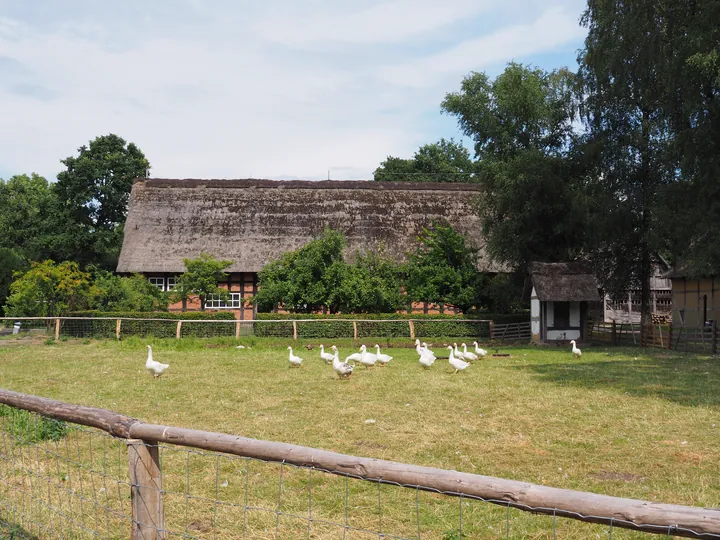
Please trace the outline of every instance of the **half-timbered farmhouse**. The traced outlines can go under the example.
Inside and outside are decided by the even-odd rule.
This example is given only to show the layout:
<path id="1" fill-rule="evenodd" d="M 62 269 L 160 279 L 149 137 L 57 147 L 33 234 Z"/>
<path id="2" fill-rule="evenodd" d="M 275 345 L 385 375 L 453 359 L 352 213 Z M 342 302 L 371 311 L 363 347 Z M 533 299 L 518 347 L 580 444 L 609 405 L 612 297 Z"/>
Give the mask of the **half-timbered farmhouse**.
<path id="1" fill-rule="evenodd" d="M 480 250 L 478 271 L 497 272 L 504 269 L 491 262 L 485 253 L 480 223 L 473 206 L 481 194 L 479 186 L 473 184 L 352 181 L 310 181 L 155 179 L 137 179 L 132 187 L 122 249 L 117 269 L 120 274 L 141 273 L 162 290 L 171 290 L 177 276 L 185 271 L 184 259 L 197 257 L 204 251 L 218 258 L 232 261 L 224 285 L 231 291 L 228 301 L 209 299 L 206 308 L 211 309 L 233 309 L 241 319 L 253 318 L 252 308 L 244 301 L 257 291 L 259 270 L 283 253 L 303 246 L 328 227 L 342 231 L 348 243 L 348 253 L 383 246 L 387 254 L 401 261 L 413 247 L 421 230 L 437 219 L 445 219 L 475 247 Z M 188 309 L 200 309 L 196 301 Z M 426 311 L 434 307 L 425 305 L 419 308 Z"/>

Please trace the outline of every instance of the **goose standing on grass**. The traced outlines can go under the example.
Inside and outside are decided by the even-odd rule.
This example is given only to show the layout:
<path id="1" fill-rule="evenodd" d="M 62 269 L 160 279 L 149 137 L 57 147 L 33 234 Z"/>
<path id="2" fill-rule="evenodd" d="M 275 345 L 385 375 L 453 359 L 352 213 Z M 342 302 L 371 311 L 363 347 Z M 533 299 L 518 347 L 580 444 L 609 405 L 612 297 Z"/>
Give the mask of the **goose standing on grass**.
<path id="1" fill-rule="evenodd" d="M 426 354 L 421 349 L 420 353 L 419 364 L 425 369 L 426 369 L 430 368 L 433 364 L 435 360 L 431 357 Z"/>
<path id="2" fill-rule="evenodd" d="M 378 362 L 380 363 L 381 367 L 383 367 L 392 360 L 393 357 L 386 354 L 381 353 L 379 344 L 375 344 L 375 345 L 377 352 L 376 354 Z"/>
<path id="3" fill-rule="evenodd" d="M 170 366 L 153 360 L 151 345 L 147 345 L 148 354 L 145 366 L 150 372 L 156 378 L 163 374 Z"/>
<path id="4" fill-rule="evenodd" d="M 374 367 L 374 366 L 378 359 L 376 355 L 372 353 L 368 353 L 366 350 L 366 346 L 362 344 L 361 349 L 361 356 L 360 361 L 366 368 L 370 367 Z"/>
<path id="5" fill-rule="evenodd" d="M 455 357 L 453 347 L 448 345 L 449 352 L 450 350 L 449 361 L 450 365 L 455 369 L 455 375 L 459 371 L 465 370 L 470 364 L 460 359 Z"/>
<path id="6" fill-rule="evenodd" d="M 293 367 L 301 367 L 301 366 L 303 359 L 293 354 L 292 346 L 288 346 L 289 354 L 289 358 L 290 366 Z"/>
<path id="7" fill-rule="evenodd" d="M 416 350 L 420 355 L 424 354 L 429 357 L 434 361 L 436 358 L 435 354 L 428 348 L 427 343 L 423 342 L 424 343 L 420 344 L 419 340 L 416 340 Z"/>
<path id="8" fill-rule="evenodd" d="M 458 350 L 458 346 L 457 343 L 455 343 L 453 344 L 454 348 L 454 355 L 456 359 L 465 360 L 467 360 L 466 359 L 463 353 Z"/>
<path id="9" fill-rule="evenodd" d="M 572 346 L 572 351 L 574 358 L 574 359 L 578 359 L 581 357 L 582 353 L 580 349 L 576 347 L 576 344 L 575 340 L 571 340 L 570 343 Z"/>
<path id="10" fill-rule="evenodd" d="M 478 355 L 474 353 L 467 350 L 467 345 L 464 343 L 462 343 L 464 359 L 468 361 L 473 361 L 478 359 Z"/>
<path id="11" fill-rule="evenodd" d="M 340 378 L 350 378 L 355 367 L 347 362 L 340 362 L 339 355 L 337 347 L 333 345 L 332 350 L 334 351 L 333 360 L 333 368 Z"/>
<path id="12" fill-rule="evenodd" d="M 357 353 L 354 353 L 350 355 L 345 358 L 345 362 L 360 362 L 362 356 L 361 352 Z"/>
<path id="13" fill-rule="evenodd" d="M 333 362 L 334 356 L 333 354 L 327 353 L 324 352 L 324 348 L 323 344 L 320 344 L 320 357 L 324 360 L 326 364 L 329 364 Z"/>
<path id="14" fill-rule="evenodd" d="M 487 351 L 479 347 L 479 345 L 477 341 L 476 340 L 473 344 L 475 348 L 475 352 L 480 358 L 484 358 L 487 354 Z"/>

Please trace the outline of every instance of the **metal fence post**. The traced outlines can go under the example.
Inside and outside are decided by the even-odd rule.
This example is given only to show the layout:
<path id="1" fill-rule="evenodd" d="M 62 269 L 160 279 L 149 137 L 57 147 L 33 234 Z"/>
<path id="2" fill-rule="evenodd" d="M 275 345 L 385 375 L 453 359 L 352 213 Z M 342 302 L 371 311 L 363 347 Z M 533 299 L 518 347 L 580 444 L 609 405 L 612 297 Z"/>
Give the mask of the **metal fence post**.
<path id="1" fill-rule="evenodd" d="M 165 530 L 163 501 L 162 482 L 158 445 L 137 439 L 127 439 L 129 463 L 129 472 L 131 492 L 132 519 L 131 540 L 163 540 L 167 538 Z"/>

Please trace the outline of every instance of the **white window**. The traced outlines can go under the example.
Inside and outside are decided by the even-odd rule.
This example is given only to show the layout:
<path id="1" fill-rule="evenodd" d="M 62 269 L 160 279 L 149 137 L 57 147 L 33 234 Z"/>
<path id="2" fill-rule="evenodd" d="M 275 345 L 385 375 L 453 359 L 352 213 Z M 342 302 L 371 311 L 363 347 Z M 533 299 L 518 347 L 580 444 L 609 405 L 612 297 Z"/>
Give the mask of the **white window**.
<path id="1" fill-rule="evenodd" d="M 206 299 L 206 303 L 205 307 L 211 309 L 225 309 L 242 308 L 242 298 L 241 293 L 230 293 L 228 298 L 225 300 L 213 297 L 212 295 Z"/>
<path id="2" fill-rule="evenodd" d="M 168 277 L 167 280 L 167 286 L 166 290 L 168 291 L 172 291 L 175 287 L 177 282 L 175 277 Z"/>
<path id="3" fill-rule="evenodd" d="M 161 291 L 165 291 L 165 279 L 162 277 L 152 277 L 148 278 L 150 283 L 155 286 Z"/>

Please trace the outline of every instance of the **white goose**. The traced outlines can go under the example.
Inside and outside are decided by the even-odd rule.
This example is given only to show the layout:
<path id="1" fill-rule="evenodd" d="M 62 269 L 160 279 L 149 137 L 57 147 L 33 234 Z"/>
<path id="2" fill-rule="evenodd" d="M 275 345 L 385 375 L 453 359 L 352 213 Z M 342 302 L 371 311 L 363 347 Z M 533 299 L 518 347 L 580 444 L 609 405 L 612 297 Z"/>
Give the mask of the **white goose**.
<path id="1" fill-rule="evenodd" d="M 463 360 L 466 360 L 464 353 L 459 351 L 457 343 L 454 343 L 454 354 L 455 358 Z"/>
<path id="2" fill-rule="evenodd" d="M 449 352 L 450 350 L 449 361 L 450 365 L 455 369 L 455 375 L 459 371 L 465 370 L 470 364 L 454 356 L 453 346 L 448 346 Z"/>
<path id="3" fill-rule="evenodd" d="M 148 355 L 145 366 L 153 375 L 156 378 L 163 374 L 170 366 L 153 360 L 151 345 L 147 345 Z"/>
<path id="4" fill-rule="evenodd" d="M 345 358 L 345 362 L 360 362 L 361 360 L 362 354 L 360 353 L 353 353 Z"/>
<path id="5" fill-rule="evenodd" d="M 329 353 L 325 353 L 323 344 L 320 344 L 320 358 L 324 360 L 326 364 L 332 363 L 333 361 L 334 355 Z"/>
<path id="6" fill-rule="evenodd" d="M 383 367 L 392 360 L 393 357 L 386 354 L 381 353 L 379 344 L 375 344 L 376 349 L 377 351 L 376 353 L 377 359 L 381 366 Z"/>
<path id="7" fill-rule="evenodd" d="M 477 341 L 473 342 L 473 344 L 475 347 L 475 352 L 479 357 L 483 358 L 487 355 L 487 351 L 479 347 L 479 345 Z"/>
<path id="8" fill-rule="evenodd" d="M 433 364 L 435 360 L 421 351 L 420 354 L 419 362 L 421 366 L 425 369 L 426 369 L 430 368 Z"/>
<path id="9" fill-rule="evenodd" d="M 297 356 L 293 354 L 292 346 L 288 346 L 289 354 L 289 358 L 290 366 L 293 367 L 301 367 L 302 362 L 302 358 Z"/>
<path id="10" fill-rule="evenodd" d="M 427 344 L 423 342 L 421 346 L 419 339 L 416 339 L 416 350 L 420 355 L 424 354 L 429 357 L 434 361 L 436 357 L 432 351 L 428 348 Z"/>
<path id="11" fill-rule="evenodd" d="M 340 362 L 337 347 L 333 345 L 332 348 L 334 350 L 333 361 L 333 368 L 340 378 L 345 377 L 349 378 L 354 370 L 354 366 L 346 362 Z"/>
<path id="12" fill-rule="evenodd" d="M 467 345 L 464 343 L 462 343 L 463 351 L 463 355 L 466 361 L 473 361 L 478 359 L 478 355 L 474 353 L 467 350 Z"/>
<path id="13" fill-rule="evenodd" d="M 366 346 L 362 344 L 361 348 L 361 352 L 360 363 L 364 364 L 367 370 L 368 367 L 374 366 L 378 359 L 376 355 L 372 353 L 368 353 L 366 350 Z"/>
<path id="14" fill-rule="evenodd" d="M 582 354 L 581 349 L 577 348 L 575 340 L 571 340 L 570 343 L 572 346 L 572 352 L 575 360 L 580 358 Z"/>

